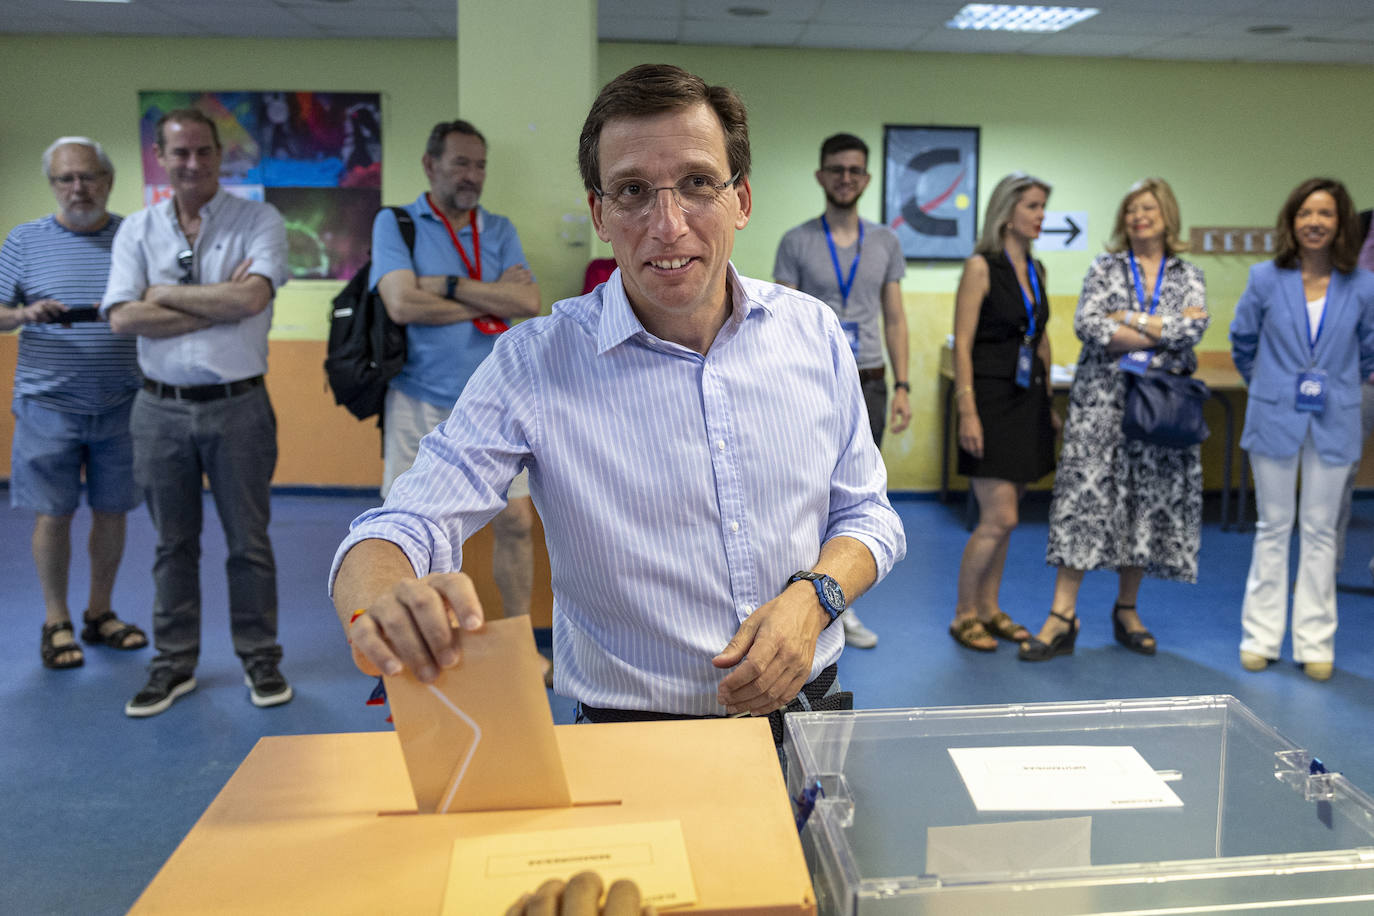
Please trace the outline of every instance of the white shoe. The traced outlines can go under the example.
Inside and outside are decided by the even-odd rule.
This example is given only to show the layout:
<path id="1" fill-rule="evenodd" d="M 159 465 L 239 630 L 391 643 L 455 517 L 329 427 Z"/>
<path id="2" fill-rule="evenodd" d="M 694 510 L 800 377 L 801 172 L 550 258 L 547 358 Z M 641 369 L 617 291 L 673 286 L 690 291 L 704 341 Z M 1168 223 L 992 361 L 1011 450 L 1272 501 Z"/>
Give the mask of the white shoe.
<path id="1" fill-rule="evenodd" d="M 846 644 L 851 647 L 861 649 L 870 649 L 876 647 L 878 640 L 877 635 L 865 626 L 851 608 L 845 611 L 841 618 L 845 633 Z"/>

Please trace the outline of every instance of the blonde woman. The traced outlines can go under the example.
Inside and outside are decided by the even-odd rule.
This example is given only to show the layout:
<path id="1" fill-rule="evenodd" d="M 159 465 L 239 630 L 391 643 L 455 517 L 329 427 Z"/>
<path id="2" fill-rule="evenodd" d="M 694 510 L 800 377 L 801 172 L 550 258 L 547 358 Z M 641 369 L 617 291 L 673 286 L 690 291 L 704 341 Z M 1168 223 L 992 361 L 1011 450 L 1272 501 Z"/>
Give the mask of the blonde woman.
<path id="1" fill-rule="evenodd" d="M 979 651 L 994 651 L 998 637 L 1016 642 L 1030 637 L 1028 631 L 1000 608 L 999 591 L 1010 536 L 1018 522 L 1018 506 L 1026 485 L 1054 469 L 1050 342 L 1044 330 L 1050 316 L 1044 267 L 1031 257 L 1032 241 L 1039 236 L 1051 185 L 1021 172 L 1002 178 L 989 199 L 983 232 L 973 255 L 966 261 L 956 296 L 953 358 L 959 434 L 959 473 L 968 477 L 979 508 L 979 520 L 966 545 L 960 566 L 955 618 L 948 630 L 962 646 Z"/>
<path id="2" fill-rule="evenodd" d="M 1085 278 L 1075 319 L 1075 332 L 1083 343 L 1073 385 L 1050 511 L 1047 562 L 1058 567 L 1052 608 L 1037 637 L 1021 644 L 1021 660 L 1042 661 L 1073 652 L 1079 627 L 1075 601 L 1086 570 L 1109 569 L 1118 574 L 1118 595 L 1111 612 L 1114 639 L 1124 647 L 1143 656 L 1156 654 L 1157 641 L 1138 616 L 1137 595 L 1144 576 L 1195 583 L 1203 501 L 1199 446 L 1175 448 L 1125 438 L 1121 428 L 1129 373 L 1155 369 L 1190 375 L 1198 363 L 1193 349 L 1208 325 L 1203 271 L 1177 256 L 1183 248 L 1178 204 L 1167 181 L 1149 177 L 1134 184 L 1120 203 L 1107 253 L 1096 257 Z"/>

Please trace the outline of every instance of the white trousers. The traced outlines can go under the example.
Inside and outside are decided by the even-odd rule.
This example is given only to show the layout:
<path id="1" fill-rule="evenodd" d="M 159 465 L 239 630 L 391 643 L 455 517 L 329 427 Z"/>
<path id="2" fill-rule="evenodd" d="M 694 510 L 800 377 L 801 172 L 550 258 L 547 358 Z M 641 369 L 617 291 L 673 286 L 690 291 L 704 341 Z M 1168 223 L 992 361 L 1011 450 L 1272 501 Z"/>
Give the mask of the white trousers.
<path id="1" fill-rule="evenodd" d="M 1293 602 L 1293 658 L 1298 663 L 1333 662 L 1337 617 L 1335 593 L 1335 533 L 1349 464 L 1332 465 L 1321 460 L 1309 436 L 1297 455 L 1282 459 L 1250 454 L 1258 512 L 1255 540 L 1243 605 L 1241 649 L 1271 659 L 1279 658 L 1287 615 L 1289 548 L 1296 504 L 1300 534 L 1299 567 Z M 1300 470 L 1302 483 L 1300 501 L 1295 494 Z"/>

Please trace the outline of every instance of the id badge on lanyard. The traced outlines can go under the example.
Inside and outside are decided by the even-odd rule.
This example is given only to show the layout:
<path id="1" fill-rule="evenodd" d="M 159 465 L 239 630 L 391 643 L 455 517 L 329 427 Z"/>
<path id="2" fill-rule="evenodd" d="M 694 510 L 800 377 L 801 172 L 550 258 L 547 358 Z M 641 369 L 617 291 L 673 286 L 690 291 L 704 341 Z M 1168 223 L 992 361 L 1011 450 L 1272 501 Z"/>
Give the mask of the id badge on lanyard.
<path id="1" fill-rule="evenodd" d="M 1323 307 L 1322 315 L 1314 334 L 1311 325 L 1311 312 L 1306 313 L 1312 363 L 1309 364 L 1309 368 L 1298 375 L 1296 381 L 1295 406 L 1298 411 L 1319 414 L 1324 411 L 1327 391 L 1327 372 L 1315 368 L 1315 350 L 1324 328 L 1327 309 Z"/>
<path id="2" fill-rule="evenodd" d="M 434 206 L 433 200 L 426 195 L 432 211 L 443 223 L 468 273 L 469 278 L 480 282 L 482 278 L 482 262 L 479 231 L 476 207 L 469 211 L 469 223 L 473 240 L 474 257 L 470 259 L 461 244 L 453 227 L 443 212 Z M 509 325 L 500 317 L 493 315 L 484 315 L 473 319 L 473 326 L 483 335 L 497 335 L 509 329 Z"/>
<path id="3" fill-rule="evenodd" d="M 1036 333 L 1035 304 L 1040 297 L 1040 285 L 1033 261 L 1028 255 L 1026 264 L 1028 279 L 1032 289 L 1032 296 L 1028 297 L 1018 281 L 1017 286 L 1027 313 L 1027 328 L 1018 351 L 1015 378 L 1015 384 L 1022 388 L 1029 388 L 1032 384 L 1034 361 L 1034 349 L 1032 342 Z M 1009 263 L 1014 264 L 1009 253 L 1004 252 Z"/>
<path id="4" fill-rule="evenodd" d="M 864 230 L 863 221 L 859 220 L 858 237 L 855 258 L 851 263 L 847 278 L 840 268 L 837 250 L 826 218 L 823 214 L 820 219 L 824 230 L 841 298 L 842 314 L 847 314 L 847 301 L 853 286 L 862 253 Z M 841 326 L 855 359 L 859 357 L 859 321 L 841 320 Z"/>
<path id="5" fill-rule="evenodd" d="M 1138 376 L 1146 375 L 1154 353 L 1153 348 L 1127 352 L 1118 360 L 1118 366 L 1121 371 Z M 1138 303 L 1144 311 L 1146 307 L 1143 285 L 1137 264 L 1133 252 L 1128 249 L 1129 264 Z M 1159 273 L 1148 308 L 1148 314 L 1152 316 L 1156 311 L 1159 301 L 1167 256 L 1161 258 Z"/>
<path id="6" fill-rule="evenodd" d="M 1024 338 L 1018 352 L 1015 381 L 1017 386 L 1023 388 L 1030 388 L 1032 381 L 1032 375 L 1034 360 L 1034 351 L 1028 338 Z"/>

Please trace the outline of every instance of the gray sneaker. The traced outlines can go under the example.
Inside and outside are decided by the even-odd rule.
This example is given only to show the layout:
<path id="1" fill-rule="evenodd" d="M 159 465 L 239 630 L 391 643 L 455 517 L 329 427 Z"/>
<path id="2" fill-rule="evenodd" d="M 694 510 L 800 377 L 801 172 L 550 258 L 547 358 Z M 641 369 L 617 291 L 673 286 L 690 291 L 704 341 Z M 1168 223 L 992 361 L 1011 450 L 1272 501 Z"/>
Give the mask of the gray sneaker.
<path id="1" fill-rule="evenodd" d="M 126 715 L 132 717 L 147 717 L 159 714 L 167 709 L 177 699 L 195 689 L 197 684 L 193 675 L 189 673 L 179 673 L 167 668 L 157 668 L 151 672 L 147 684 L 125 706 Z"/>
<path id="2" fill-rule="evenodd" d="M 860 649 L 870 649 L 876 647 L 878 640 L 877 635 L 863 624 L 851 608 L 844 612 L 841 618 L 844 629 L 847 646 Z"/>
<path id="3" fill-rule="evenodd" d="M 269 707 L 283 704 L 293 699 L 293 690 L 279 670 L 276 660 L 265 659 L 250 659 L 245 665 L 245 684 L 250 690 L 250 701 L 257 707 Z"/>

